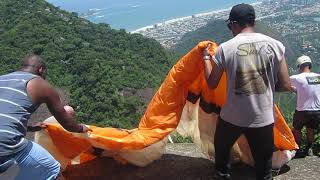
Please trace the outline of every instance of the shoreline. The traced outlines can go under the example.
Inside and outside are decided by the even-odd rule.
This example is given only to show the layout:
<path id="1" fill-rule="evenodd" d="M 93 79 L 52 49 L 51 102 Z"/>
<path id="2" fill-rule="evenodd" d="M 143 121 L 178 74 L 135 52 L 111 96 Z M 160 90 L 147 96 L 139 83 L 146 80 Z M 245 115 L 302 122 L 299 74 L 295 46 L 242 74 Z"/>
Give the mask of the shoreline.
<path id="1" fill-rule="evenodd" d="M 156 27 L 161 26 L 168 24 L 175 23 L 181 21 L 189 20 L 190 19 L 200 17 L 217 14 L 223 13 L 227 11 L 230 11 L 232 7 L 227 7 L 229 8 L 225 8 L 217 10 L 201 13 L 195 14 L 188 16 L 181 17 L 168 20 L 161 22 L 155 23 L 151 25 L 145 26 L 132 31 L 128 31 L 131 33 L 139 33 L 147 30 L 156 26 Z M 257 1 L 259 2 L 251 3 L 250 5 L 254 6 L 254 7 L 258 5 L 262 4 L 262 1 Z"/>

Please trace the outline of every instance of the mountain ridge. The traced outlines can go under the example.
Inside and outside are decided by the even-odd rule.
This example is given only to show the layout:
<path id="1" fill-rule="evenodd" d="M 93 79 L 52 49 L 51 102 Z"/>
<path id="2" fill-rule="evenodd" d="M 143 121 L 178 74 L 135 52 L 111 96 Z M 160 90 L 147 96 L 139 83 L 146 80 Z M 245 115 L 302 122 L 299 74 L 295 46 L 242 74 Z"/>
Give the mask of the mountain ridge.
<path id="1" fill-rule="evenodd" d="M 176 59 L 175 54 L 165 50 L 159 43 L 152 39 L 146 38 L 141 35 L 128 33 L 124 30 L 114 30 L 107 24 L 95 24 L 80 17 L 75 13 L 70 13 L 59 9 L 43 0 L 1 0 L 0 5 L 0 58 L 4 65 L 0 69 L 0 74 L 11 72 L 18 68 L 20 61 L 26 54 L 35 53 L 43 56 L 48 65 L 48 77 L 50 82 L 59 87 L 67 90 L 70 94 L 70 104 L 76 108 L 78 119 L 86 123 L 125 128 L 131 128 L 136 126 L 145 106 L 148 102 L 137 95 L 125 96 L 128 90 L 134 94 L 141 90 L 150 88 L 157 89 Z"/>

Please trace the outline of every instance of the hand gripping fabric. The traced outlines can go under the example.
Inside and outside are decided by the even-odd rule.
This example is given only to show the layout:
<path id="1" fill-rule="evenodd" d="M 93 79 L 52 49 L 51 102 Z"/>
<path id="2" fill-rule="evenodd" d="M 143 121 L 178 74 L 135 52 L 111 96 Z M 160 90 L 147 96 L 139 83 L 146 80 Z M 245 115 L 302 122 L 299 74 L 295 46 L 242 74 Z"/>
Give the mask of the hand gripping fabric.
<path id="1" fill-rule="evenodd" d="M 224 73 L 218 87 L 214 90 L 209 89 L 204 78 L 204 66 L 202 58 L 203 50 L 207 47 L 208 43 L 212 44 L 210 52 L 213 55 L 217 46 L 214 42 L 206 41 L 201 42 L 175 64 L 170 71 L 162 84 L 152 99 L 140 121 L 139 126 L 135 129 L 131 130 L 127 130 L 105 127 L 106 128 L 90 126 L 93 131 L 88 134 L 71 133 L 64 130 L 54 119 L 50 118 L 47 122 L 51 122 L 46 130 L 36 133 L 36 141 L 43 146 L 65 167 L 70 164 L 77 163 L 82 163 L 96 158 L 93 154 L 93 147 L 99 148 L 104 150 L 103 155 L 113 156 L 116 160 L 124 163 L 128 162 L 140 166 L 144 166 L 161 157 L 165 150 L 167 136 L 173 131 L 177 129 L 182 135 L 192 136 L 196 144 L 200 145 L 203 151 L 210 158 L 214 158 L 213 145 L 212 139 L 213 139 L 218 114 L 226 99 L 226 77 Z M 275 126 L 275 144 L 277 149 L 281 152 L 289 150 L 298 149 L 290 129 L 283 118 L 279 110 L 275 107 L 277 115 Z M 234 160 L 241 160 L 249 164 L 253 164 L 251 153 L 247 145 L 245 138 L 241 136 L 233 148 Z"/>

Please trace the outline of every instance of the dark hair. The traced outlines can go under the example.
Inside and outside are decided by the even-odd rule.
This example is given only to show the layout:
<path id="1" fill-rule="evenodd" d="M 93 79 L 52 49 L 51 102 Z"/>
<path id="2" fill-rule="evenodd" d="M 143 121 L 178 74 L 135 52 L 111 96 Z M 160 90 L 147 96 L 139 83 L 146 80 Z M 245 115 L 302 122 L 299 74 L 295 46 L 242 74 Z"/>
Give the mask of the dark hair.
<path id="1" fill-rule="evenodd" d="M 304 63 L 299 66 L 299 69 L 305 69 L 303 68 L 308 67 L 310 70 L 312 67 L 312 63 L 308 62 Z"/>
<path id="2" fill-rule="evenodd" d="M 21 68 L 36 67 L 42 67 L 46 69 L 47 69 L 47 67 L 41 56 L 33 54 L 30 54 L 26 55 L 23 59 L 21 64 Z"/>
<path id="3" fill-rule="evenodd" d="M 255 20 L 245 21 L 240 21 L 242 20 L 238 21 L 238 24 L 242 27 L 248 26 L 253 27 L 255 24 Z"/>

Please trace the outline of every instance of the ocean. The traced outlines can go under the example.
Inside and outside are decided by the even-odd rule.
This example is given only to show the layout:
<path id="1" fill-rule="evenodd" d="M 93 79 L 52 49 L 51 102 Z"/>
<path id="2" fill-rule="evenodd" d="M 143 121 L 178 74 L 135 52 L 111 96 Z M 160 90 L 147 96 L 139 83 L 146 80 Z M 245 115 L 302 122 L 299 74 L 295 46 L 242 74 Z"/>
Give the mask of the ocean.
<path id="1" fill-rule="evenodd" d="M 228 8 L 239 3 L 255 3 L 259 0 L 46 0 L 49 2 L 65 10 L 78 13 L 81 15 L 87 14 L 86 18 L 95 23 L 108 23 L 112 28 L 119 29 L 125 29 L 128 31 L 132 31 L 140 28 L 169 20 L 197 14 Z"/>

